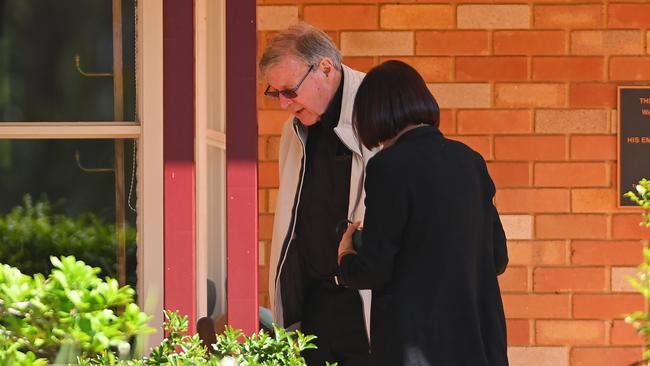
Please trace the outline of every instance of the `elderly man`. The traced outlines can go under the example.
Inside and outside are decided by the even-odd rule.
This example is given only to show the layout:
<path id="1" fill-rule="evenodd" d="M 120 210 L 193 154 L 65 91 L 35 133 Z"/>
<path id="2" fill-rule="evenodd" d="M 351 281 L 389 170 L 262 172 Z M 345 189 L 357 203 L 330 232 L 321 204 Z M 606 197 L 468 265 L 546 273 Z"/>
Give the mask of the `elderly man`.
<path id="1" fill-rule="evenodd" d="M 288 110 L 292 115 L 283 128 L 279 150 L 280 182 L 275 218 L 270 261 L 269 291 L 274 322 L 290 329 L 300 328 L 303 332 L 316 335 L 318 348 L 304 353 L 308 365 L 324 365 L 325 361 L 336 362 L 341 366 L 358 366 L 369 365 L 369 320 L 370 292 L 353 290 L 341 285 L 337 276 L 337 247 L 348 220 L 353 222 L 361 221 L 365 210 L 363 184 L 365 165 L 373 153 L 362 146 L 352 127 L 352 108 L 357 89 L 365 75 L 342 64 L 340 52 L 325 33 L 305 23 L 300 23 L 276 34 L 267 45 L 259 64 L 261 73 L 268 85 L 264 93 L 267 97 L 278 99 L 282 108 Z"/>

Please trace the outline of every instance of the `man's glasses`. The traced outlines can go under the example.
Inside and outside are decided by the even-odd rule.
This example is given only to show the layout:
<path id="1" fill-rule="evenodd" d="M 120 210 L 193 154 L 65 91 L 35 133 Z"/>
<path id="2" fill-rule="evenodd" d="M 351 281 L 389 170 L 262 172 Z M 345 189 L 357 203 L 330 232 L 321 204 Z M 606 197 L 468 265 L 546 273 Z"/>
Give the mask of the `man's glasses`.
<path id="1" fill-rule="evenodd" d="M 264 92 L 265 96 L 275 99 L 279 98 L 280 94 L 289 99 L 293 99 L 297 97 L 297 92 L 300 87 L 306 79 L 315 66 L 311 65 L 307 72 L 295 87 L 291 89 L 279 90 L 270 90 L 270 84 Z"/>

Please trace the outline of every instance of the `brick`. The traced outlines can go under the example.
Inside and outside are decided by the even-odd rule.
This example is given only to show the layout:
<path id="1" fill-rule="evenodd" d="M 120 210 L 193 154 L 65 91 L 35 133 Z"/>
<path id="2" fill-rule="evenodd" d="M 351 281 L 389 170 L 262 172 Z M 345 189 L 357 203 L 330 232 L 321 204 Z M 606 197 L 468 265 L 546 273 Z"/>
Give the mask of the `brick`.
<path id="1" fill-rule="evenodd" d="M 365 31 L 361 31 L 357 32 L 341 32 L 341 51 L 344 56 L 367 56 L 390 55 L 400 56 L 413 54 L 413 32 L 393 31 L 395 32 L 385 31 Z"/>
<path id="2" fill-rule="evenodd" d="M 494 53 L 498 55 L 557 55 L 565 53 L 566 45 L 566 37 L 564 31 L 494 31 L 493 40 Z"/>
<path id="3" fill-rule="evenodd" d="M 428 88 L 434 96 L 441 108 L 485 108 L 490 107 L 492 96 L 490 85 L 486 83 L 438 83 L 434 84 L 427 84 Z"/>
<path id="4" fill-rule="evenodd" d="M 568 366 L 568 348 L 562 347 L 509 347 L 508 352 L 509 366 Z"/>
<path id="5" fill-rule="evenodd" d="M 650 4 L 609 4 L 608 9 L 608 28 L 650 28 Z"/>
<path id="6" fill-rule="evenodd" d="M 645 345 L 644 337 L 638 333 L 634 327 L 624 321 L 620 320 L 614 320 L 610 331 L 611 337 L 611 343 L 615 345 Z"/>
<path id="7" fill-rule="evenodd" d="M 507 343 L 509 346 L 518 345 L 526 345 L 530 344 L 530 325 L 528 320 L 510 319 L 506 319 L 507 337 Z"/>
<path id="8" fill-rule="evenodd" d="M 457 8 L 457 27 L 460 29 L 524 29 L 530 27 L 530 10 L 528 5 L 459 5 Z"/>
<path id="9" fill-rule="evenodd" d="M 456 57 L 456 80 L 463 81 L 515 81 L 526 80 L 528 76 L 528 60 L 524 57 Z"/>
<path id="10" fill-rule="evenodd" d="M 494 183 L 497 188 L 522 187 L 530 186 L 530 168 L 528 163 L 506 162 L 489 162 L 487 165 L 491 177 Z"/>
<path id="11" fill-rule="evenodd" d="M 517 241 L 509 240 L 508 246 L 509 265 L 535 265 L 537 266 L 566 264 L 566 246 L 564 242 L 560 241 Z"/>
<path id="12" fill-rule="evenodd" d="M 616 160 L 616 136 L 570 136 L 570 159 L 575 160 Z"/>
<path id="13" fill-rule="evenodd" d="M 272 188 L 278 187 L 279 179 L 279 170 L 277 162 L 260 162 L 258 165 L 258 186 L 261 188 Z"/>
<path id="14" fill-rule="evenodd" d="M 266 145 L 268 138 L 266 137 L 258 137 L 258 159 L 259 161 L 263 161 L 267 159 L 266 157 L 267 143 Z"/>
<path id="15" fill-rule="evenodd" d="M 558 319 L 569 318 L 570 312 L 570 299 L 569 295 L 549 295 L 507 294 L 502 295 L 505 313 L 507 318 L 519 318 L 526 319 L 530 318 L 541 319 Z"/>
<path id="16" fill-rule="evenodd" d="M 507 238 L 510 239 L 532 239 L 532 216 L 526 215 L 500 215 L 500 219 Z"/>
<path id="17" fill-rule="evenodd" d="M 647 31 L 646 36 L 646 53 L 650 54 L 650 31 Z"/>
<path id="18" fill-rule="evenodd" d="M 284 29 L 291 24 L 298 22 L 298 6 L 257 6 L 257 29 L 261 31 L 270 30 L 279 30 Z"/>
<path id="19" fill-rule="evenodd" d="M 471 148 L 477 152 L 486 160 L 491 160 L 492 158 L 491 153 L 490 140 L 488 137 L 480 136 L 461 136 L 455 135 L 453 136 L 447 136 L 450 138 L 461 142 L 467 145 Z"/>
<path id="20" fill-rule="evenodd" d="M 636 278 L 637 274 L 639 271 L 637 267 L 613 267 L 611 270 L 611 288 L 612 292 L 637 292 L 630 282 L 630 278 Z"/>
<path id="21" fill-rule="evenodd" d="M 377 7 L 373 5 L 306 5 L 303 10 L 303 20 L 323 30 L 370 30 L 377 29 L 379 16 Z"/>
<path id="22" fill-rule="evenodd" d="M 605 163 L 575 163 L 539 163 L 534 166 L 534 174 L 533 178 L 534 186 L 543 187 L 605 187 L 610 185 L 610 179 L 609 166 Z"/>
<path id="23" fill-rule="evenodd" d="M 263 270 L 268 272 L 268 268 L 267 265 L 268 261 L 267 257 L 268 253 L 267 246 L 267 242 L 263 241 L 259 241 L 258 244 L 258 271 L 262 271 Z M 261 288 L 263 288 L 267 287 L 267 285 L 266 285 Z"/>
<path id="24" fill-rule="evenodd" d="M 447 109 L 441 109 L 440 114 L 440 121 L 439 128 L 442 133 L 446 135 L 455 133 L 455 128 L 454 115 L 452 111 Z"/>
<path id="25" fill-rule="evenodd" d="M 605 321 L 593 321 L 567 320 L 563 321 L 553 320 L 538 320 L 535 325 L 536 343 L 540 345 L 601 345 L 606 343 Z"/>
<path id="26" fill-rule="evenodd" d="M 571 349 L 570 358 L 570 362 L 571 366 L 628 366 L 642 359 L 642 353 L 641 348 L 626 347 L 628 348 L 604 347 L 599 348 L 593 347 L 576 347 Z"/>
<path id="27" fill-rule="evenodd" d="M 267 213 L 268 211 L 268 190 L 264 189 L 259 189 L 258 192 L 258 212 L 261 213 Z"/>
<path id="28" fill-rule="evenodd" d="M 607 217 L 603 215 L 594 215 L 578 214 L 576 215 L 538 215 L 535 219 L 536 238 L 543 239 L 601 239 L 606 237 L 607 233 Z"/>
<path id="29" fill-rule="evenodd" d="M 557 268 L 546 267 L 542 268 L 536 268 L 534 272 L 533 283 L 533 288 L 536 293 L 545 292 L 599 292 L 606 290 L 606 272 L 604 267 L 567 268 L 555 267 Z"/>
<path id="30" fill-rule="evenodd" d="M 581 213 L 612 212 L 617 210 L 616 205 L 617 194 L 615 190 L 611 189 L 573 189 L 571 196 L 571 211 Z"/>
<path id="31" fill-rule="evenodd" d="M 372 68 L 377 65 L 374 57 L 346 57 L 343 59 L 343 63 L 353 69 L 367 73 Z"/>
<path id="32" fill-rule="evenodd" d="M 574 318 L 607 319 L 621 319 L 627 314 L 635 311 L 644 309 L 644 298 L 639 294 L 576 294 L 573 298 L 573 314 Z"/>
<path id="33" fill-rule="evenodd" d="M 397 59 L 409 64 L 418 71 L 426 82 L 431 82 L 448 81 L 452 80 L 453 74 L 453 59 L 450 57 L 400 57 L 394 58 L 381 58 L 380 63 L 392 59 Z"/>
<path id="34" fill-rule="evenodd" d="M 601 57 L 534 57 L 532 65 L 532 79 L 538 81 L 588 81 L 603 80 L 605 75 L 604 66 L 604 59 Z"/>
<path id="35" fill-rule="evenodd" d="M 650 229 L 638 225 L 642 219 L 641 215 L 637 214 L 624 214 L 620 215 L 614 215 L 612 218 L 612 239 L 650 239 Z"/>
<path id="36" fill-rule="evenodd" d="M 579 83 L 577 84 L 571 84 L 570 91 L 570 105 L 573 107 L 606 107 L 615 108 L 617 101 L 617 89 L 615 84 L 591 83 Z"/>
<path id="37" fill-rule="evenodd" d="M 497 83 L 495 86 L 495 107 L 509 107 L 513 108 L 524 107 L 561 107 L 566 105 L 567 90 L 564 84 L 527 84 L 509 83 L 505 84 Z"/>
<path id="38" fill-rule="evenodd" d="M 269 277 L 268 268 L 262 267 L 258 267 L 258 284 L 259 288 L 264 288 L 268 287 L 269 279 Z"/>
<path id="39" fill-rule="evenodd" d="M 486 55 L 489 53 L 488 32 L 484 31 L 418 31 L 415 37 L 416 46 L 415 47 L 417 55 Z"/>
<path id="40" fill-rule="evenodd" d="M 633 80 L 646 81 L 650 79 L 650 57 L 631 57 L 624 56 L 620 57 L 613 57 L 610 59 L 609 76 L 610 80 Z"/>
<path id="41" fill-rule="evenodd" d="M 276 208 L 277 204 L 277 198 L 278 190 L 276 189 L 270 189 L 269 192 L 269 198 L 268 196 L 269 201 L 268 206 L 270 214 L 271 213 L 275 213 Z"/>
<path id="42" fill-rule="evenodd" d="M 259 240 L 271 240 L 272 236 L 274 215 L 259 215 L 258 221 L 259 235 Z"/>
<path id="43" fill-rule="evenodd" d="M 636 55 L 643 54 L 644 50 L 643 32 L 636 30 L 623 30 L 619 31 L 611 30 L 606 31 L 575 31 L 571 33 L 571 43 L 570 48 L 572 54 L 585 55 Z"/>
<path id="44" fill-rule="evenodd" d="M 604 24 L 604 6 L 599 4 L 597 5 L 537 5 L 534 7 L 533 22 L 535 28 L 569 29 L 574 28 L 601 28 Z"/>
<path id="45" fill-rule="evenodd" d="M 495 156 L 496 160 L 513 160 L 517 161 L 538 160 L 564 160 L 566 153 L 566 139 L 562 136 L 495 136 L 494 140 L 495 148 Z"/>
<path id="46" fill-rule="evenodd" d="M 452 6 L 448 5 L 385 5 L 381 6 L 380 17 L 380 26 L 385 29 L 438 29 L 453 28 L 455 21 Z"/>
<path id="47" fill-rule="evenodd" d="M 267 159 L 270 161 L 278 161 L 279 156 L 280 138 L 281 137 L 273 136 L 269 138 L 267 144 Z"/>
<path id="48" fill-rule="evenodd" d="M 528 276 L 526 267 L 515 267 L 509 266 L 503 274 L 498 277 L 499 284 L 501 292 L 525 292 L 527 289 L 527 282 Z"/>
<path id="49" fill-rule="evenodd" d="M 500 213 L 536 213 L 540 212 L 551 213 L 558 213 L 569 212 L 569 189 L 499 189 L 496 194 L 495 203 Z"/>
<path id="50" fill-rule="evenodd" d="M 642 252 L 643 244 L 639 241 L 574 241 L 572 244 L 572 253 L 571 260 L 572 264 L 581 265 L 638 265 L 642 260 Z"/>
<path id="51" fill-rule="evenodd" d="M 527 110 L 498 110 L 491 109 L 487 110 L 462 110 L 458 112 L 457 119 L 458 133 L 467 134 L 509 134 L 528 133 L 532 132 L 531 124 L 532 116 L 532 112 Z"/>
<path id="52" fill-rule="evenodd" d="M 290 117 L 290 113 L 282 110 L 278 111 L 274 110 L 259 110 L 258 113 L 258 135 L 280 135 L 284 124 L 288 119 Z"/>
<path id="53" fill-rule="evenodd" d="M 585 134 L 592 133 L 607 133 L 609 129 L 608 122 L 608 111 L 604 109 L 587 109 L 557 110 L 554 109 L 550 110 L 537 110 L 535 117 L 535 131 L 538 133 Z"/>

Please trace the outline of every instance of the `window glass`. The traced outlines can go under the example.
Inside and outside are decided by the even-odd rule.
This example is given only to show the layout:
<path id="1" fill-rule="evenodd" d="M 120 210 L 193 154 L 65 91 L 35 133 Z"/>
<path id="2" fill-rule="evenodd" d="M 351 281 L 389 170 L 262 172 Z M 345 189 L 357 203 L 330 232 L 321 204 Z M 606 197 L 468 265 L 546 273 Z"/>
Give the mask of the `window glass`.
<path id="1" fill-rule="evenodd" d="M 0 4 L 0 121 L 9 122 L 108 121 L 118 120 L 135 121 L 135 17 L 134 0 L 122 0 L 122 17 L 113 15 L 111 0 L 2 0 Z M 113 24 L 114 18 L 122 29 L 122 53 L 123 67 L 116 71 L 123 75 L 123 89 L 113 92 Z M 116 102 L 124 108 L 124 116 L 116 116 L 113 109 Z"/>
<path id="2" fill-rule="evenodd" d="M 207 293 L 208 305 L 208 314 L 215 320 L 226 313 L 227 296 L 226 287 L 226 236 L 225 187 L 225 151 L 209 145 L 208 150 L 208 176 L 207 183 L 208 190 L 207 243 L 207 267 L 208 289 Z"/>
<path id="3" fill-rule="evenodd" d="M 14 266 L 27 274 L 48 272 L 50 268 L 49 256 L 71 255 L 101 269 L 101 275 L 116 278 L 136 289 L 136 213 L 129 206 L 129 192 L 131 192 L 130 206 L 136 207 L 135 184 L 132 180 L 133 164 L 133 140 L 116 140 L 91 139 L 87 140 L 0 140 L 0 262 Z M 123 180 L 116 182 L 115 168 L 118 157 L 123 164 Z M 117 222 L 124 222 L 125 241 L 118 241 L 116 227 Z M 124 191 L 123 198 L 116 202 L 116 186 Z M 115 146 L 121 143 L 125 146 L 123 155 Z"/>

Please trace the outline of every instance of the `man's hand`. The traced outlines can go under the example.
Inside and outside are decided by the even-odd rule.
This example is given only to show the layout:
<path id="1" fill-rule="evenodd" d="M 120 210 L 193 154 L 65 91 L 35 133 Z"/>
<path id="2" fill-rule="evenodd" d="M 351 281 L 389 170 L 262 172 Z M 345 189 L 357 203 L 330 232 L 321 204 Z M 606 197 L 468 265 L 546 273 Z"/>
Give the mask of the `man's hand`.
<path id="1" fill-rule="evenodd" d="M 338 252 L 338 259 L 339 265 L 341 259 L 344 255 L 351 254 L 357 254 L 353 247 L 352 236 L 355 231 L 361 226 L 361 222 L 357 222 L 349 225 L 348 226 L 346 231 L 343 235 L 339 245 Z"/>

